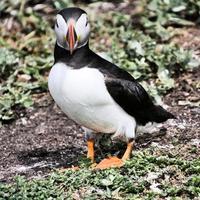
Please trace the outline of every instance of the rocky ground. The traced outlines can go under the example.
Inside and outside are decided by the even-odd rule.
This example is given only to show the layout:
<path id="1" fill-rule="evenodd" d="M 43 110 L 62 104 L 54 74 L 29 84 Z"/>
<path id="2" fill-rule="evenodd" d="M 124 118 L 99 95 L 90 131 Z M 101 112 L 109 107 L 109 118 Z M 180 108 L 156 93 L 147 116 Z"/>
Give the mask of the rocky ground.
<path id="1" fill-rule="evenodd" d="M 33 108 L 23 111 L 19 111 L 19 115 L 18 119 L 9 124 L 5 124 L 1 127 L 0 134 L 0 151 L 1 155 L 0 164 L 0 181 L 10 181 L 15 175 L 24 175 L 28 177 L 39 177 L 47 175 L 52 169 L 65 167 L 69 167 L 73 165 L 77 165 L 79 159 L 85 155 L 86 151 L 86 145 L 82 131 L 77 125 L 66 117 L 55 104 L 49 95 L 45 93 L 35 96 L 36 103 Z M 164 97 L 164 101 L 170 111 L 176 115 L 177 119 L 169 121 L 159 127 L 160 131 L 149 134 L 144 134 L 138 138 L 135 149 L 138 150 L 149 147 L 155 147 L 154 156 L 163 152 L 173 156 L 177 155 L 190 160 L 200 155 L 200 122 L 199 124 L 200 109 L 198 103 L 200 99 L 199 92 L 199 85 L 200 69 L 195 71 L 182 74 L 176 81 L 176 88 Z M 114 144 L 109 147 L 104 146 L 102 151 L 97 150 L 97 154 L 103 153 L 104 157 L 107 151 L 117 154 L 124 150 L 124 146 Z"/>

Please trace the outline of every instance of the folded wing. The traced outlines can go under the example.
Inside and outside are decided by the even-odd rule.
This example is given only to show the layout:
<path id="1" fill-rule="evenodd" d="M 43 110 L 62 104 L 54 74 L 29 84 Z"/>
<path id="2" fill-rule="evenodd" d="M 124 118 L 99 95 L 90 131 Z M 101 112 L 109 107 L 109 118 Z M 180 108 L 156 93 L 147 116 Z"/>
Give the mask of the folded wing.
<path id="1" fill-rule="evenodd" d="M 142 86 L 133 79 L 133 81 L 121 79 L 119 78 L 106 78 L 106 85 L 107 89 L 114 100 L 129 114 L 133 116 L 136 120 L 138 124 L 144 125 L 149 122 L 163 122 L 170 118 L 174 118 L 174 116 L 170 113 L 160 106 L 154 105 L 152 101 L 147 93 Z"/>

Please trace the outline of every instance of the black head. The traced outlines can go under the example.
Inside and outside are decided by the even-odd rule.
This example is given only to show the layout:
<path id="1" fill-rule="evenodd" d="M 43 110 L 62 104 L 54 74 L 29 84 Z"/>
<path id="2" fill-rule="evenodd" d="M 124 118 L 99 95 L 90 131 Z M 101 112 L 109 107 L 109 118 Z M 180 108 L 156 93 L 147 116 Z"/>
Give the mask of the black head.
<path id="1" fill-rule="evenodd" d="M 88 20 L 87 13 L 83 10 L 79 8 L 71 7 L 73 8 L 66 8 L 58 12 L 57 16 L 56 17 L 55 29 L 57 40 L 57 45 L 71 52 L 71 54 L 72 54 L 74 50 L 83 46 L 86 45 L 89 39 L 90 27 Z"/>
<path id="2" fill-rule="evenodd" d="M 69 8 L 65 8 L 59 11 L 58 14 L 59 14 L 63 17 L 66 22 L 68 21 L 68 19 L 72 18 L 76 21 L 77 21 L 79 17 L 83 14 L 87 14 L 86 15 L 88 14 L 83 10 L 79 8 L 75 7 L 71 7 Z"/>

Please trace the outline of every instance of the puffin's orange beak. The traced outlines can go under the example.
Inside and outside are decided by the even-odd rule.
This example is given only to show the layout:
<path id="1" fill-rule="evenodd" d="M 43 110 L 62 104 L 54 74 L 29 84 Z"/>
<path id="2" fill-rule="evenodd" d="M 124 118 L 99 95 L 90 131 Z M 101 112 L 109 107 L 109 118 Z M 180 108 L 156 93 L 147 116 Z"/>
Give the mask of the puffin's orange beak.
<path id="1" fill-rule="evenodd" d="M 71 55 L 73 53 L 75 44 L 77 39 L 77 37 L 74 27 L 74 21 L 72 20 L 70 20 L 68 28 L 68 31 L 66 35 L 66 39 L 68 43 Z"/>

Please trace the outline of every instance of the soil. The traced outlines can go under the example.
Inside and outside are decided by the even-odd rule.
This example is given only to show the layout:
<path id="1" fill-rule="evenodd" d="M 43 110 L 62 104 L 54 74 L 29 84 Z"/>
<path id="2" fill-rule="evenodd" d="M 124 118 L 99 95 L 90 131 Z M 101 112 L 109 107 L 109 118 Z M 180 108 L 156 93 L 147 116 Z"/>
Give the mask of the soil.
<path id="1" fill-rule="evenodd" d="M 49 95 L 45 93 L 35 96 L 36 102 L 33 108 L 21 113 L 19 118 L 11 123 L 2 126 L 0 132 L 0 151 L 1 155 L 0 164 L 0 181 L 10 181 L 16 175 L 24 175 L 27 177 L 39 177 L 47 175 L 51 171 L 56 168 L 69 167 L 73 165 L 77 165 L 79 160 L 86 154 L 86 143 L 80 127 L 66 117 L 55 104 Z M 176 115 L 177 120 L 170 120 L 159 127 L 160 131 L 155 132 L 151 134 L 142 134 L 137 140 L 135 149 L 140 150 L 149 146 L 156 146 L 157 150 L 153 154 L 159 154 L 166 151 L 172 155 L 177 155 L 189 160 L 195 158 L 200 155 L 200 122 L 199 124 L 200 109 L 197 105 L 200 100 L 200 95 L 198 87 L 200 74 L 200 69 L 183 74 L 176 81 L 176 88 L 164 97 L 164 101 L 170 111 Z M 101 152 L 97 149 L 97 154 L 101 153 L 105 156 L 106 152 L 120 154 L 125 149 L 119 145 L 114 144 L 110 147 L 104 146 Z"/>
<path id="2" fill-rule="evenodd" d="M 80 129 L 59 110 L 49 95 L 45 94 L 41 96 L 37 96 L 38 100 L 33 109 L 26 110 L 26 113 L 18 119 L 10 124 L 3 125 L 0 132 L 0 141 L 1 139 L 0 148 L 1 155 L 0 164 L 0 180 L 6 180 L 15 175 L 20 174 L 24 174 L 28 176 L 43 175 L 51 169 L 57 167 L 71 165 L 78 160 L 78 156 L 83 154 L 85 148 L 83 139 Z"/>
<path id="3" fill-rule="evenodd" d="M 18 119 L 8 124 L 4 124 L 0 129 L 0 181 L 5 182 L 11 181 L 15 175 L 24 175 L 29 178 L 47 176 L 53 169 L 67 167 L 76 166 L 81 158 L 85 156 L 87 150 L 83 132 L 81 128 L 65 116 L 62 112 L 56 105 L 48 93 L 44 93 L 33 96 L 36 102 L 33 108 L 22 111 L 19 110 Z M 167 109 L 173 113 L 177 118 L 176 120 L 169 120 L 160 126 L 150 134 L 146 133 L 139 136 L 136 141 L 135 150 L 141 150 L 152 146 L 155 150 L 151 154 L 158 155 L 165 153 L 172 156 L 178 156 L 188 160 L 196 158 L 200 156 L 200 109 L 199 105 L 200 101 L 200 67 L 190 72 L 180 74 L 176 81 L 176 87 L 163 98 L 164 103 L 169 106 Z M 182 34 L 173 40 L 186 48 L 193 49 L 196 53 L 196 55 L 199 59 L 199 36 L 200 32 L 196 27 L 183 32 L 187 35 Z M 108 152 L 113 154 L 120 155 L 123 153 L 126 144 L 117 142 L 110 145 L 103 144 L 100 149 L 96 147 L 98 158 L 104 158 Z"/>

